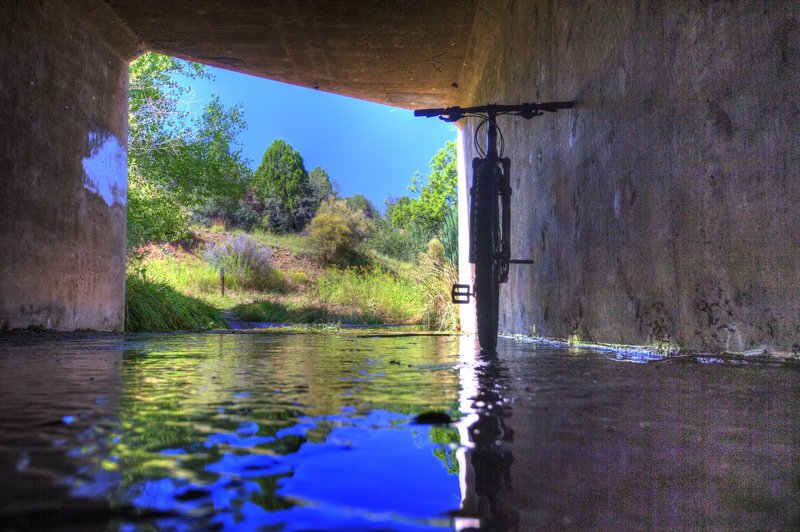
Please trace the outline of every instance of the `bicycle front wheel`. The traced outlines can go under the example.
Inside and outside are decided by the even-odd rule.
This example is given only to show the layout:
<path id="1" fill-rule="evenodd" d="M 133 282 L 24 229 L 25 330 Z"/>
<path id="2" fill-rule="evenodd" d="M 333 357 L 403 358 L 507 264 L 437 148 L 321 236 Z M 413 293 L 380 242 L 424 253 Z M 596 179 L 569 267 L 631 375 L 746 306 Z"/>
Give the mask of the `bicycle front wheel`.
<path id="1" fill-rule="evenodd" d="M 475 290 L 479 342 L 482 349 L 488 352 L 494 352 L 497 344 L 499 306 L 499 265 L 497 261 L 499 248 L 498 165 L 490 160 L 482 160 L 477 166 L 474 176 L 474 190 L 472 207 L 474 215 L 471 219 L 475 222 L 472 231 L 475 254 Z"/>

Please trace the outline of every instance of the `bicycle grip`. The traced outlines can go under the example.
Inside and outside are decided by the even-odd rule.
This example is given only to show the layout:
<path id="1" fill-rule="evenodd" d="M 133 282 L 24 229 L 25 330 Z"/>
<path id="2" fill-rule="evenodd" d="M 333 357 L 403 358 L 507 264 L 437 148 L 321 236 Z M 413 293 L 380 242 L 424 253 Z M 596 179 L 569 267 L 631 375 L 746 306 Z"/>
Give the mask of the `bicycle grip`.
<path id="1" fill-rule="evenodd" d="M 414 117 L 432 117 L 447 114 L 449 110 L 444 108 L 432 108 L 430 109 L 422 109 L 414 110 Z"/>
<path id="2" fill-rule="evenodd" d="M 540 110 L 550 112 L 555 112 L 559 109 L 568 109 L 574 107 L 575 103 L 574 101 L 557 101 L 553 102 L 546 102 L 535 105 Z"/>

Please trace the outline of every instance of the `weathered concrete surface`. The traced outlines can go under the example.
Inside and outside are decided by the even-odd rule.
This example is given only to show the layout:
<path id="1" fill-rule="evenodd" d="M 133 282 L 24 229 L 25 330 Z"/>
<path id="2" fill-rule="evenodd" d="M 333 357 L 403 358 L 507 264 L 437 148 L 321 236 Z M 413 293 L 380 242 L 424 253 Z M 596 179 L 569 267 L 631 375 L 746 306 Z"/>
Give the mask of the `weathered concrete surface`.
<path id="1" fill-rule="evenodd" d="M 407 108 L 455 103 L 463 67 L 463 60 L 473 21 L 474 8 L 472 0 L 394 0 L 387 2 L 376 0 L 316 0 L 312 2 L 291 0 L 266 0 L 258 2 L 222 2 L 215 0 L 167 1 L 161 0 L 107 0 L 107 4 L 150 50 L 280 81 Z M 95 4 L 98 0 L 72 0 L 77 4 Z"/>
<path id="2" fill-rule="evenodd" d="M 469 63 L 475 78 L 464 82 L 462 104 L 563 99 L 579 100 L 577 109 L 529 121 L 506 119 L 502 125 L 513 166 L 513 255 L 537 260 L 535 266 L 513 266 L 509 284 L 502 289 L 501 331 L 624 344 L 668 344 L 687 349 L 744 351 L 768 347 L 782 352 L 800 350 L 800 184 L 798 164 L 800 61 L 800 2 L 651 2 L 571 1 L 484 2 L 477 10 L 494 12 L 493 22 L 476 28 Z M 464 138 L 472 138 L 471 124 Z"/>
<path id="3" fill-rule="evenodd" d="M 125 149 L 127 130 L 127 63 L 60 1 L 3 2 L 0 17 L 0 179 L 4 189 L 0 195 L 0 328 L 40 327 L 67 330 L 86 328 L 105 330 L 121 329 L 123 323 L 124 289 L 126 172 Z"/>

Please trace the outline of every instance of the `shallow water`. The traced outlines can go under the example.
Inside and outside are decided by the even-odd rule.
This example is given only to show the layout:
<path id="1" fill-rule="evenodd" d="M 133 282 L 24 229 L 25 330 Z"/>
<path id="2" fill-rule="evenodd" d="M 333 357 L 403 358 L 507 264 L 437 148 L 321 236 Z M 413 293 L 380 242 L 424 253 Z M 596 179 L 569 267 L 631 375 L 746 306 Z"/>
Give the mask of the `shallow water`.
<path id="1" fill-rule="evenodd" d="M 263 333 L 50 338 L 1 337 L 0 346 L 0 528 L 122 529 L 417 530 L 455 529 L 520 530 L 557 527 L 646 529 L 661 528 L 750 528 L 797 529 L 800 525 L 800 373 L 796 368 L 721 364 L 638 364 L 611 360 L 608 353 L 546 347 L 501 338 L 497 357 L 483 357 L 475 350 L 473 337 L 375 334 L 352 330 L 341 334 L 275 334 Z M 424 412 L 445 413 L 455 421 L 447 425 L 414 424 L 414 416 Z"/>

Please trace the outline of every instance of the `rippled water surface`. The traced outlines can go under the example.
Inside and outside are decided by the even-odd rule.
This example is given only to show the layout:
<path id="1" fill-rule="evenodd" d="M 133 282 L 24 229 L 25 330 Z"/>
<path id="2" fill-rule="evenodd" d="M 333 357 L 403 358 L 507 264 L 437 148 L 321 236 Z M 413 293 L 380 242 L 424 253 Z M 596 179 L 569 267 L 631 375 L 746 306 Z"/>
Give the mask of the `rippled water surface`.
<path id="1" fill-rule="evenodd" d="M 497 357 L 480 356 L 471 337 L 383 334 L 349 330 L 338 334 L 282 334 L 267 333 L 48 338 L 0 337 L 0 529 L 51 528 L 84 529 L 399 530 L 469 529 L 522 530 L 568 526 L 584 528 L 795 528 L 800 527 L 800 377 L 797 368 L 719 364 L 644 364 L 609 360 L 608 354 L 540 346 L 503 339 Z M 437 413 L 439 424 L 414 422 L 421 413 Z"/>

